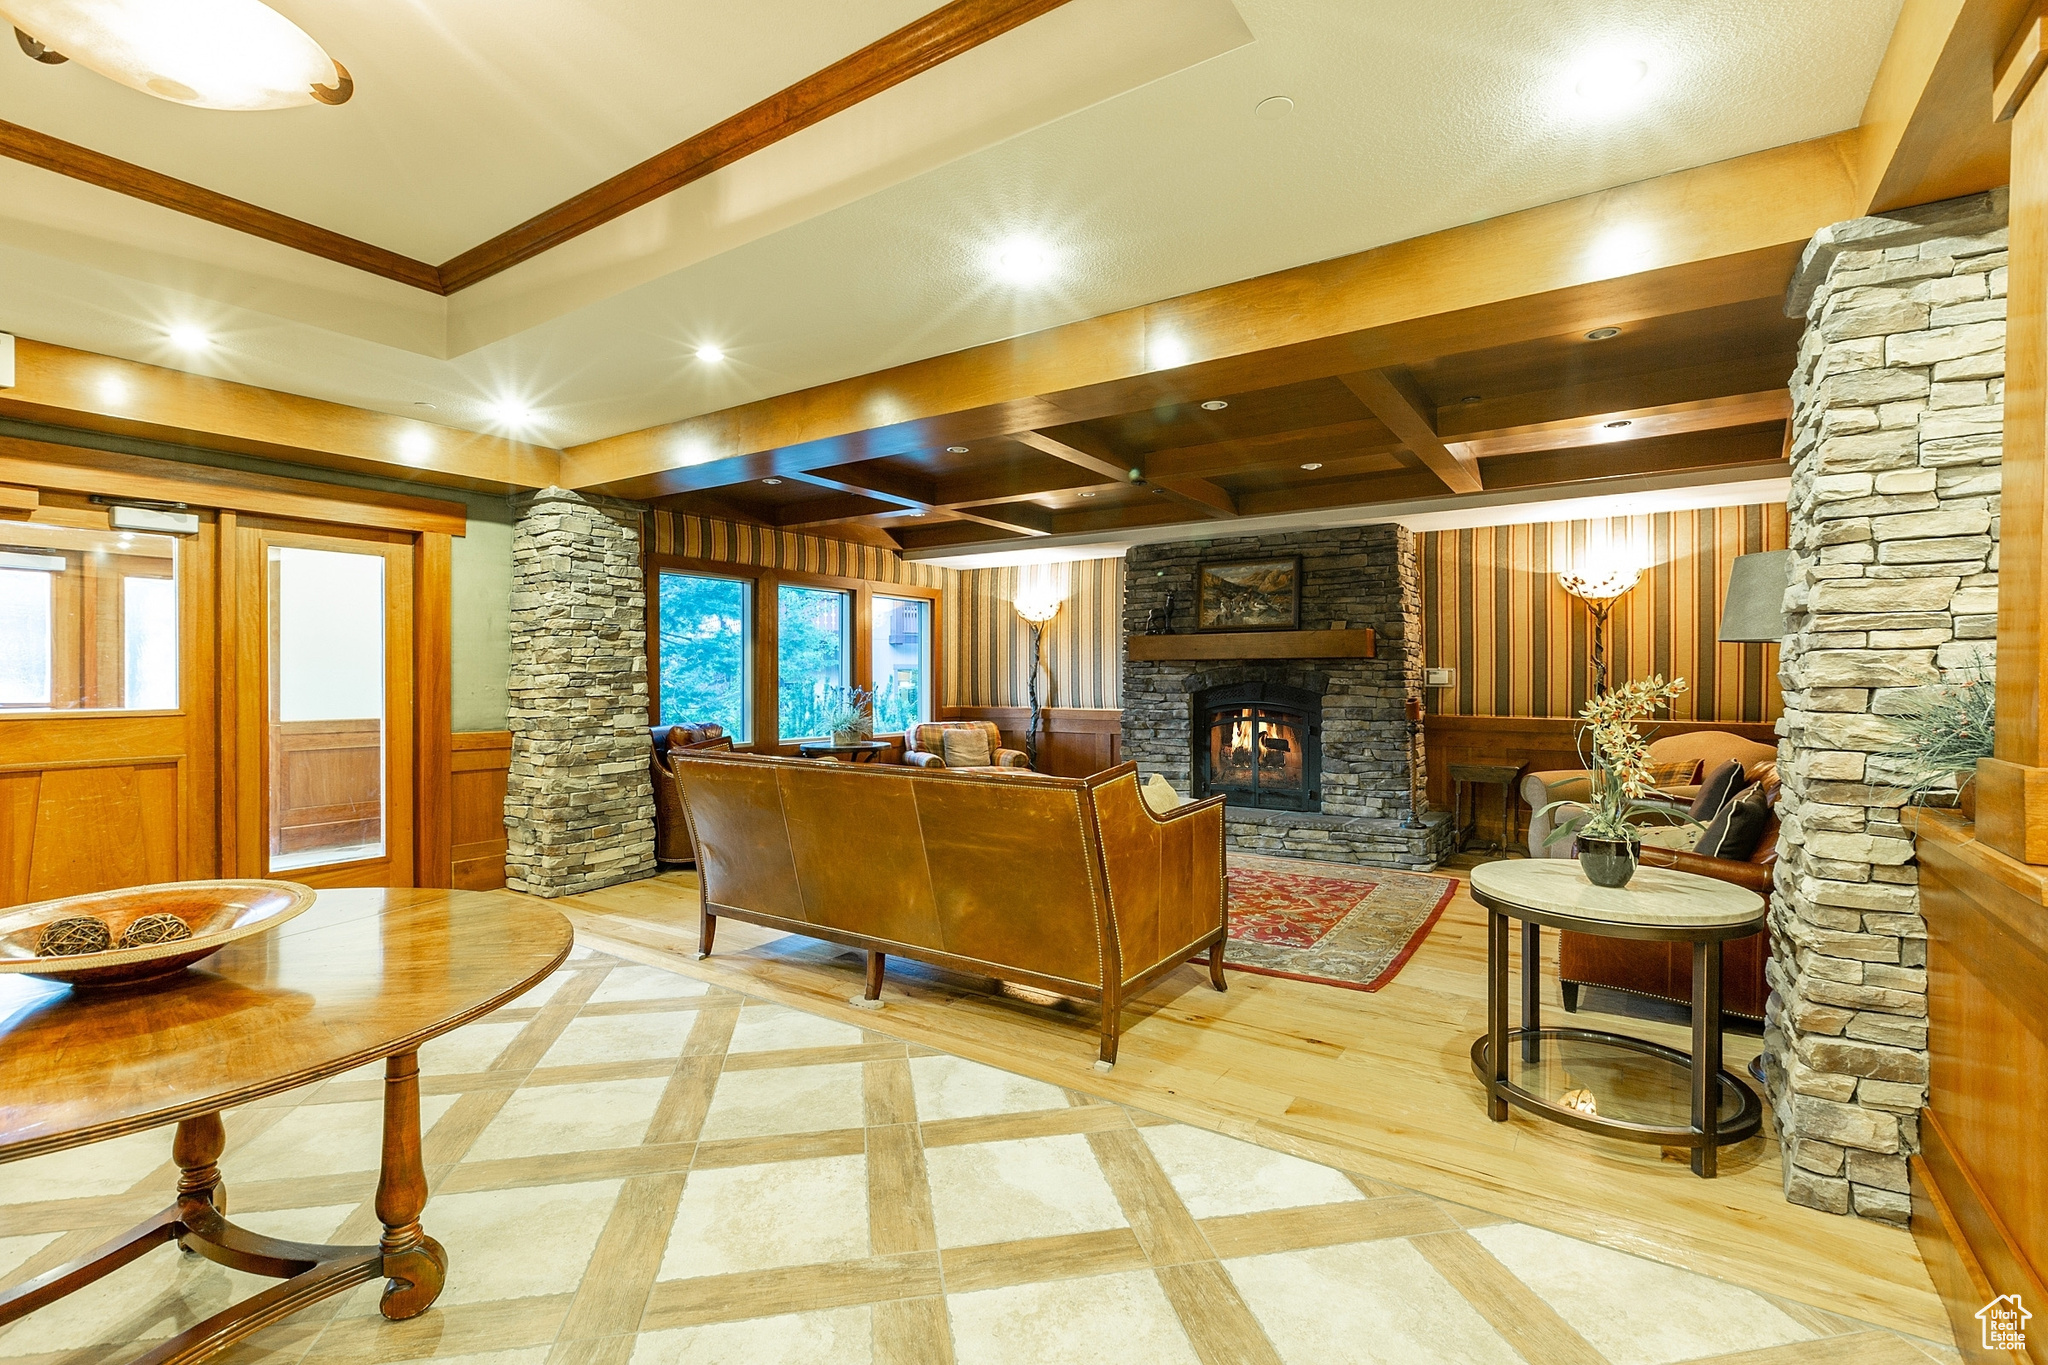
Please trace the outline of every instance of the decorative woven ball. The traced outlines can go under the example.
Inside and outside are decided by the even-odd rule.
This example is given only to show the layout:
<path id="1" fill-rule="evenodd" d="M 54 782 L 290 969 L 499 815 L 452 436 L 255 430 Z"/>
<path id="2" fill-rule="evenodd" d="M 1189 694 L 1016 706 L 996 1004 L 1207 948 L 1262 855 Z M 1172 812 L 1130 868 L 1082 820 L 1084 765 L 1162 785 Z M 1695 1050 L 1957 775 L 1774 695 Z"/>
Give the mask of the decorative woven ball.
<path id="1" fill-rule="evenodd" d="M 192 936 L 190 926 L 173 914 L 159 913 L 139 917 L 128 926 L 121 939 L 121 946 L 125 948 L 139 947 L 188 939 Z"/>
<path id="2" fill-rule="evenodd" d="M 38 941 L 37 955 L 46 957 L 76 955 L 104 951 L 113 946 L 108 926 L 98 919 L 86 915 L 57 920 L 45 926 Z"/>

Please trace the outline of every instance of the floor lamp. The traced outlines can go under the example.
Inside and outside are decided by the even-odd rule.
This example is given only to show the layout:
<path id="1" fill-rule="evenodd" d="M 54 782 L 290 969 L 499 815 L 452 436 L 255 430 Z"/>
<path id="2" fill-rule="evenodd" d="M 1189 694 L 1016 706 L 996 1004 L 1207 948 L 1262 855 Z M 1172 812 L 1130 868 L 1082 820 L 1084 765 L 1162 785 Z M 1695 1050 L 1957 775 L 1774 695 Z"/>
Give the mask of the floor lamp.
<path id="1" fill-rule="evenodd" d="M 1612 605 L 1639 582 L 1642 572 L 1641 567 L 1613 567 L 1559 572 L 1558 579 L 1563 589 L 1586 604 L 1593 623 L 1592 664 L 1594 679 L 1593 696 L 1604 696 L 1608 690 L 1606 661 L 1604 651 L 1604 630 Z"/>
<path id="2" fill-rule="evenodd" d="M 1062 601 L 1054 595 L 1019 597 L 1015 605 L 1017 615 L 1031 627 L 1032 659 L 1028 685 L 1029 713 L 1026 743 L 1027 762 L 1033 771 L 1037 771 L 1037 741 L 1040 724 L 1040 710 L 1038 696 L 1038 677 L 1041 664 L 1043 629 L 1058 615 Z"/>

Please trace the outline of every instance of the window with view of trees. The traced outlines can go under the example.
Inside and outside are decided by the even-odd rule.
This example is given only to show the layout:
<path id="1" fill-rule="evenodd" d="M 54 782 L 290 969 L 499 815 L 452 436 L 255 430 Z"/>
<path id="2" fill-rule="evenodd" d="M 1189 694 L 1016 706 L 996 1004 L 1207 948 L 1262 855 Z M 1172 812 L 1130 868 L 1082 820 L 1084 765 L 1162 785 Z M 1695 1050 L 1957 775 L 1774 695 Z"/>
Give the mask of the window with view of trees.
<path id="1" fill-rule="evenodd" d="M 851 668 L 850 595 L 842 591 L 784 584 L 778 585 L 778 729 L 781 740 L 815 739 L 830 735 L 832 720 L 841 707 Z"/>
<path id="2" fill-rule="evenodd" d="M 752 739 L 749 710 L 751 665 L 749 599 L 752 586 L 750 581 L 664 571 L 659 576 L 659 699 L 661 724 L 717 723 L 739 743 Z"/>
<path id="3" fill-rule="evenodd" d="M 873 597 L 871 655 L 875 694 L 874 711 L 876 733 L 901 733 L 918 721 L 929 719 L 927 680 L 930 674 L 930 603 L 922 599 L 888 597 L 878 594 Z"/>

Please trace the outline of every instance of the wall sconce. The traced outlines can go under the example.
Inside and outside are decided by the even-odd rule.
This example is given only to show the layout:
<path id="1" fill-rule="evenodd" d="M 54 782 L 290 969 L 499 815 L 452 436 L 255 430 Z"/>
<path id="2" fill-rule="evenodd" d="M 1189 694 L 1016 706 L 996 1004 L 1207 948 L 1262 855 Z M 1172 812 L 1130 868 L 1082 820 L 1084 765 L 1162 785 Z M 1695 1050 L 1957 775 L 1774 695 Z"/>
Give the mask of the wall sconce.
<path id="1" fill-rule="evenodd" d="M 1604 652 L 1604 630 L 1612 605 L 1638 583 L 1644 569 L 1639 565 L 1613 564 L 1560 572 L 1557 577 L 1563 589 L 1586 604 L 1593 621 L 1592 663 L 1594 678 L 1594 697 L 1607 693 L 1607 670 Z"/>
<path id="2" fill-rule="evenodd" d="M 1056 617 L 1062 605 L 1062 598 L 1042 586 L 1031 590 L 1020 589 L 1014 605 L 1018 616 L 1031 627 L 1032 657 L 1028 688 L 1029 717 L 1026 742 L 1027 761 L 1033 771 L 1037 770 L 1037 739 L 1041 720 L 1038 696 L 1038 678 L 1042 655 L 1042 634 L 1044 627 Z"/>

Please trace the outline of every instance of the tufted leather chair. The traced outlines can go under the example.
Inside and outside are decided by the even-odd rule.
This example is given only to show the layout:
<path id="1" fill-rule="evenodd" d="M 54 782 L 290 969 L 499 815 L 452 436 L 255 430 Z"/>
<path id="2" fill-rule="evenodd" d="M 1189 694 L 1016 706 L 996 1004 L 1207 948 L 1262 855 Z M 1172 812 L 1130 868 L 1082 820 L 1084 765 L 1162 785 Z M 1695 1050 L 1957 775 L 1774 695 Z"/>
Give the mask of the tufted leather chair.
<path id="1" fill-rule="evenodd" d="M 675 783 L 674 772 L 669 760 L 670 751 L 698 748 L 731 747 L 731 742 L 719 724 L 658 725 L 649 728 L 651 744 L 650 776 L 656 812 L 656 858 L 661 863 L 692 864 L 694 857 L 687 820 Z"/>
<path id="2" fill-rule="evenodd" d="M 914 723 L 906 732 L 903 762 L 909 766 L 932 769 L 944 769 L 942 732 L 949 729 L 981 728 L 987 734 L 992 762 L 985 768 L 970 768 L 963 771 L 984 771 L 1004 769 L 1028 769 L 1028 761 L 1024 752 L 1003 748 L 999 729 L 993 722 L 969 720 Z"/>

